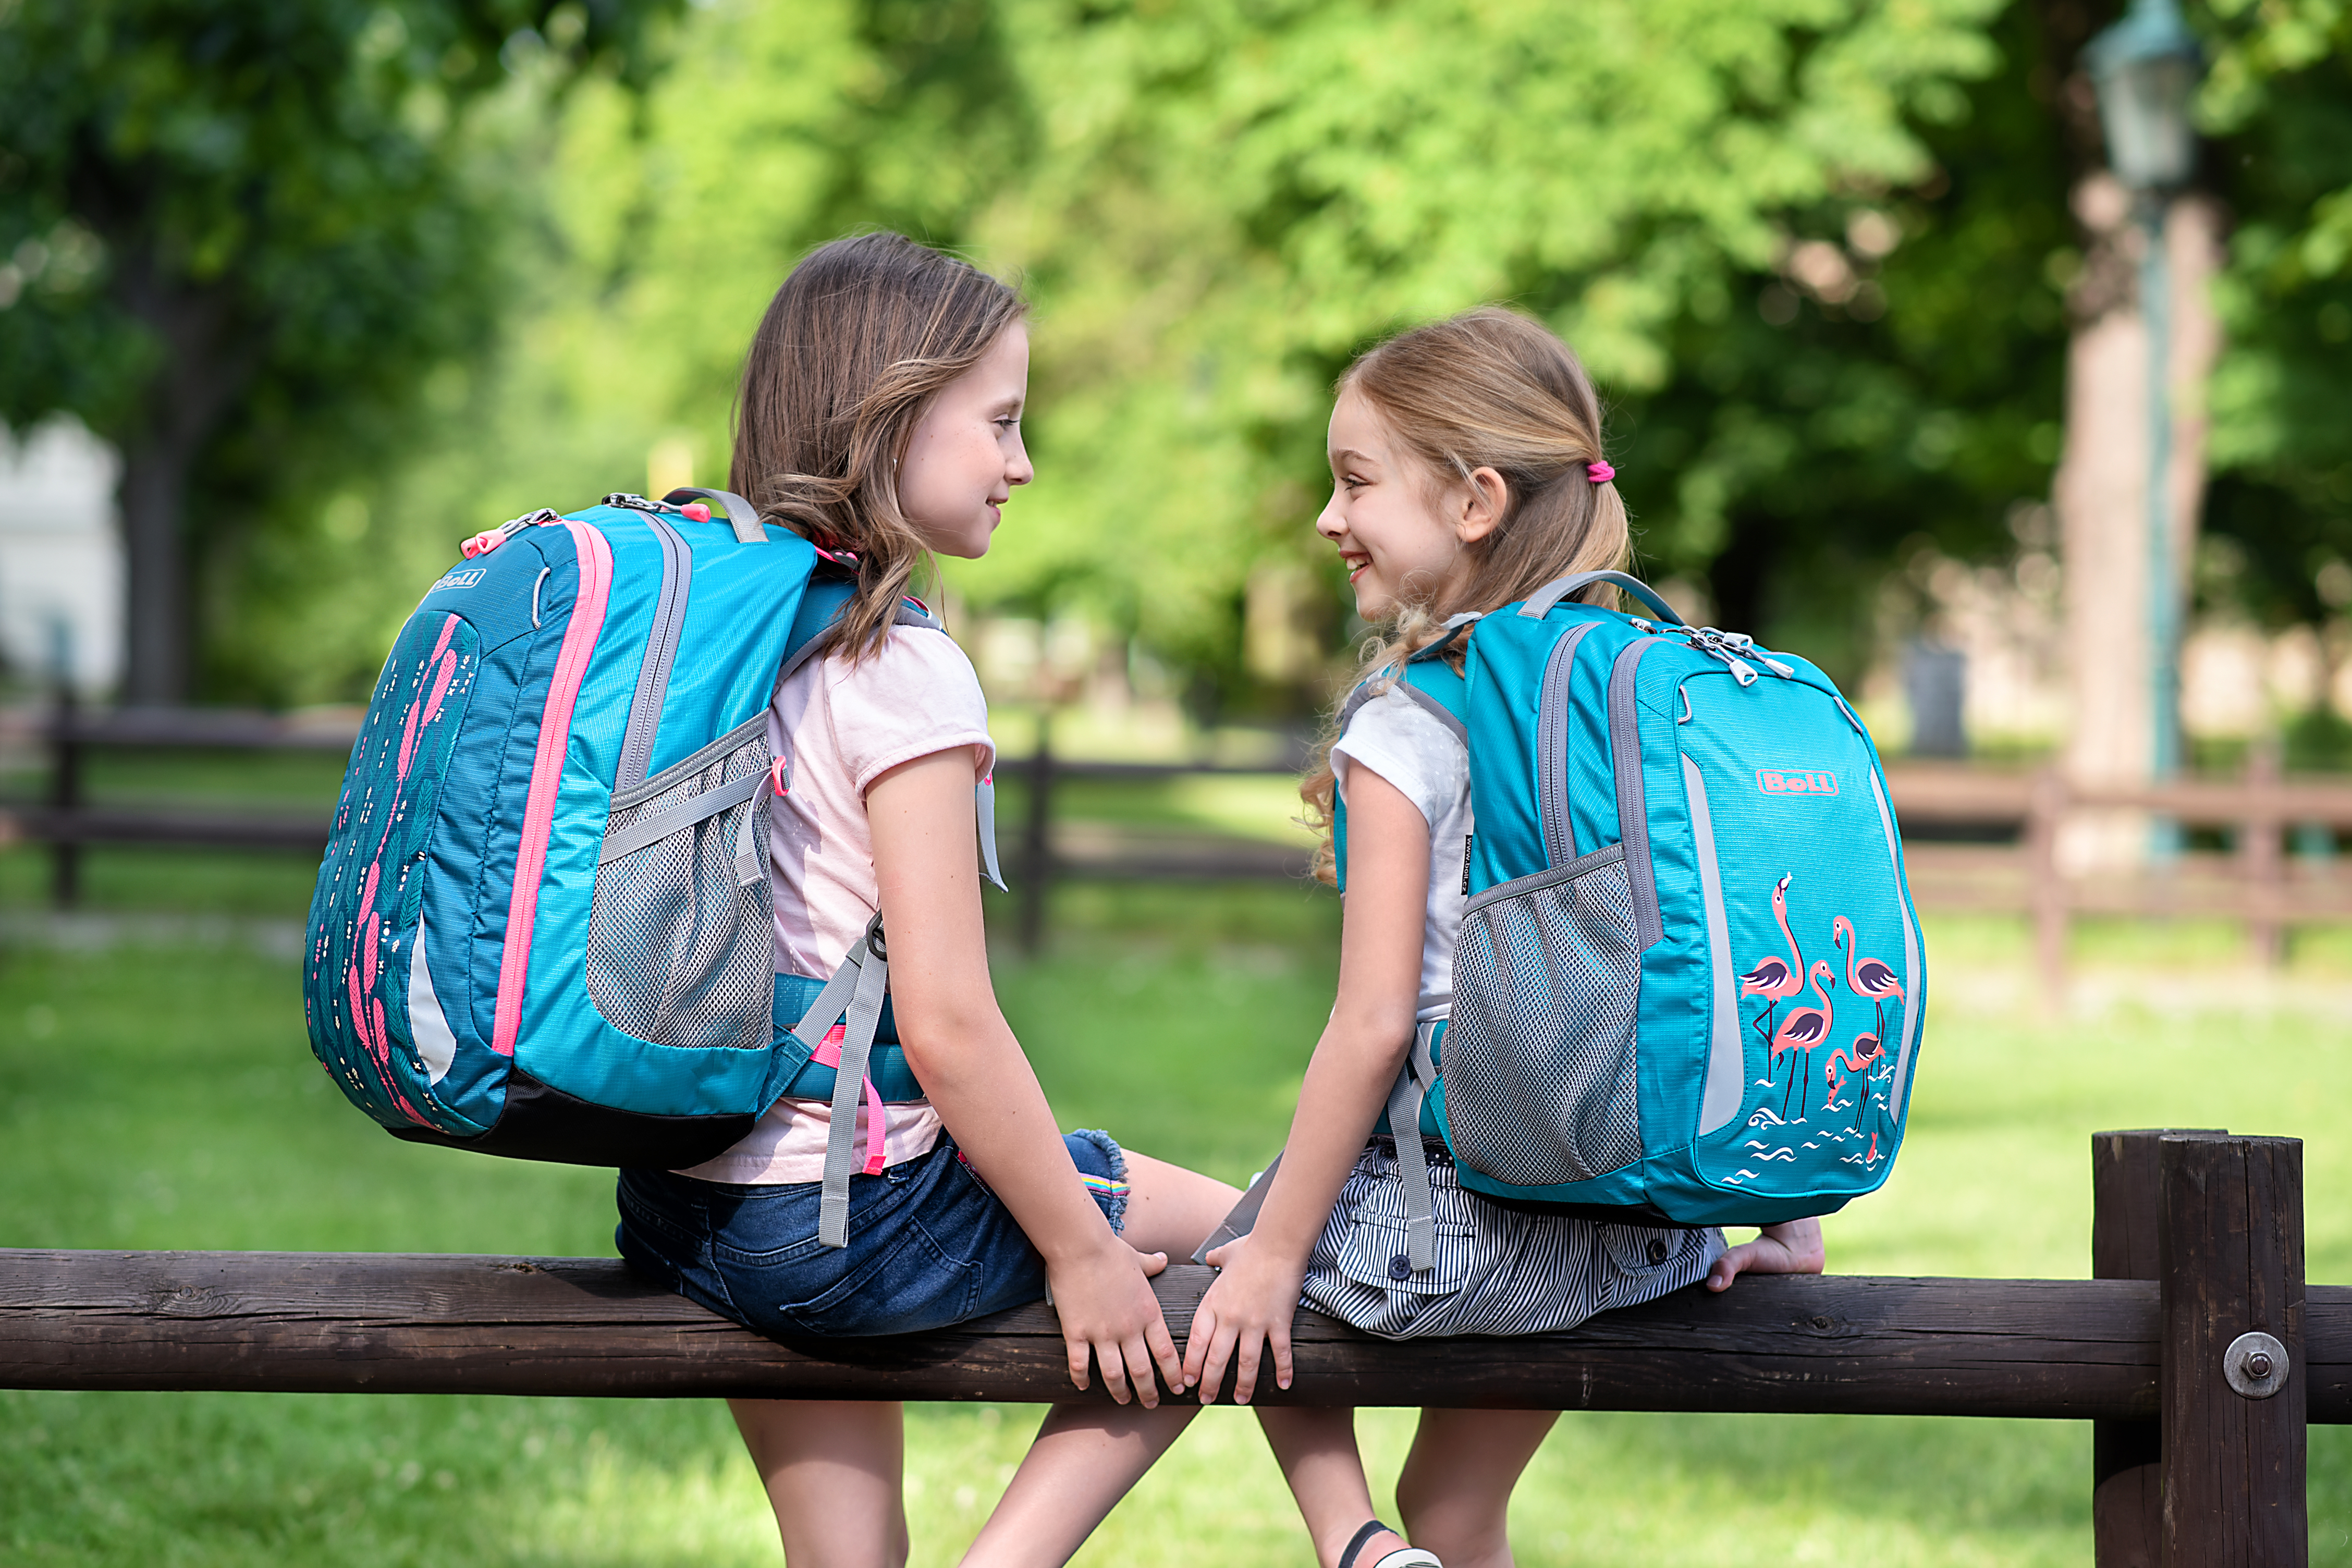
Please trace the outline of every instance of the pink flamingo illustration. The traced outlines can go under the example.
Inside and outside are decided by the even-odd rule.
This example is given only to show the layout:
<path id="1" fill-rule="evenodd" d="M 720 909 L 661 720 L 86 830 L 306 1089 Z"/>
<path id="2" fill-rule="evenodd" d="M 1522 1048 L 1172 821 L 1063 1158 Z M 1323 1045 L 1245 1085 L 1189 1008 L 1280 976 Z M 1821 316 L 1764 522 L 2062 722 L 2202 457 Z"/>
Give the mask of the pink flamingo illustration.
<path id="1" fill-rule="evenodd" d="M 1772 1060 L 1784 1051 L 1802 1052 L 1807 1058 L 1806 1071 L 1792 1073 L 1791 1089 L 1799 1077 L 1809 1077 L 1810 1052 L 1828 1040 L 1833 1025 L 1833 1008 L 1821 983 L 1826 980 L 1834 985 L 1836 975 L 1827 961 L 1815 961 L 1810 972 L 1811 985 L 1821 1005 L 1795 1007 L 1780 1023 L 1769 1047 Z M 1806 1121 L 1806 1106 L 1801 1106 L 1797 1121 Z M 1787 1111 L 1787 1093 L 1784 1089 L 1783 1120 Z"/>
<path id="2" fill-rule="evenodd" d="M 1774 915 L 1790 947 L 1790 957 L 1785 961 L 1777 955 L 1767 956 L 1741 977 L 1741 997 L 1757 996 L 1766 997 L 1768 1005 L 1757 1023 L 1759 1039 L 1769 1043 L 1775 1016 L 1780 1003 L 1800 994 L 1804 987 L 1805 963 L 1787 917 L 1786 893 L 1792 877 L 1784 874 L 1772 889 L 1771 900 Z M 1768 1062 L 1768 1079 L 1777 1062 L 1777 1048 Z"/>
<path id="3" fill-rule="evenodd" d="M 1879 1036 L 1866 1032 L 1858 1035 L 1850 1045 L 1835 1047 L 1824 1067 L 1824 1079 L 1830 1086 L 1828 1110 L 1850 1079 L 1840 1075 L 1839 1068 L 1842 1060 L 1848 1074 L 1860 1077 L 1884 1058 L 1884 1050 Z M 1864 1077 L 1859 1088 L 1854 1126 L 1856 1131 L 1869 1100 L 1868 1080 Z"/>
<path id="4" fill-rule="evenodd" d="M 1846 956 L 1846 983 L 1856 994 L 1873 999 L 1877 1036 L 1884 1037 L 1885 1025 L 1883 1008 L 1888 1001 L 1902 1000 L 1906 995 L 1905 987 L 1892 967 L 1880 960 L 1860 956 L 1858 949 L 1858 937 L 1853 921 L 1842 915 L 1833 920 L 1833 944 L 1843 948 Z"/>

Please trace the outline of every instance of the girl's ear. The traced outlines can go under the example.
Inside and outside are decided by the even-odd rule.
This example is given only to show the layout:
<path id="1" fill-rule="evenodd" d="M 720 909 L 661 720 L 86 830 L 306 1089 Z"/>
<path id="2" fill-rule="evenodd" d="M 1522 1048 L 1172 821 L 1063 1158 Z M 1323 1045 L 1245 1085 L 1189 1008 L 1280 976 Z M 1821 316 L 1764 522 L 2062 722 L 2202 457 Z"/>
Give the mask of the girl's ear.
<path id="1" fill-rule="evenodd" d="M 1510 502 L 1507 482 L 1491 467 L 1480 467 L 1469 474 L 1465 488 L 1457 493 L 1456 511 L 1452 521 L 1458 541 L 1465 544 L 1482 541 L 1498 526 Z"/>

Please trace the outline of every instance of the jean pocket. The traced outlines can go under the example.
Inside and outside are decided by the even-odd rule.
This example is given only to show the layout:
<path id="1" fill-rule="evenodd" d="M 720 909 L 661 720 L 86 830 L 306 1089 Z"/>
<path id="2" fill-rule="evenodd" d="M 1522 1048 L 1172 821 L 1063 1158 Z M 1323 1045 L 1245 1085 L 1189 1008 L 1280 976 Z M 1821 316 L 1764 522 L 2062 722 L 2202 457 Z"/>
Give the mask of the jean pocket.
<path id="1" fill-rule="evenodd" d="M 963 1321 L 970 1315 L 982 1280 L 977 1268 L 949 1258 L 919 1226 L 908 1226 L 858 1260 L 819 1293 L 801 1300 L 779 1302 L 778 1312 L 802 1332 L 818 1337 L 855 1337 L 918 1332 Z"/>

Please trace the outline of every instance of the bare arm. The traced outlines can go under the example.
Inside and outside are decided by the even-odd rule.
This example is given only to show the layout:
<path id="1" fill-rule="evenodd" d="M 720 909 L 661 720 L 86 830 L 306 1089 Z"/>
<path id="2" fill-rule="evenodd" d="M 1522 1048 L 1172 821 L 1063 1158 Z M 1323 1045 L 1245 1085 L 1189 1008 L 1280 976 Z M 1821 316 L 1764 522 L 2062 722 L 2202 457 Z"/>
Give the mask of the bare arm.
<path id="1" fill-rule="evenodd" d="M 1429 878 L 1430 830 L 1418 807 L 1387 781 L 1359 763 L 1349 770 L 1347 806 L 1351 831 L 1337 1001 L 1307 1069 L 1281 1163 L 1252 1235 L 1218 1250 L 1209 1260 L 1223 1269 L 1197 1310 L 1186 1345 L 1185 1377 L 1213 1397 L 1231 1355 L 1237 1359 L 1236 1398 L 1247 1403 L 1259 1369 L 1261 1342 L 1271 1345 L 1277 1385 L 1289 1387 L 1292 1369 L 1289 1331 L 1308 1257 L 1397 1078 L 1414 1032 Z"/>
<path id="2" fill-rule="evenodd" d="M 1147 1278 L 1165 1264 L 1163 1254 L 1144 1258 L 1118 1238 L 1082 1184 L 1032 1068 L 997 1005 L 989 973 L 973 837 L 973 767 L 971 751 L 959 748 L 908 761 L 885 773 L 867 788 L 866 802 L 887 942 L 894 1013 L 908 1061 L 963 1152 L 1044 1257 L 1076 1385 L 1086 1387 L 1088 1352 L 1099 1361 L 1108 1387 L 1124 1404 L 1129 1377 L 1147 1408 L 1159 1400 L 1150 1368 L 1156 1360 L 1170 1387 L 1180 1386 L 1181 1364 Z"/>

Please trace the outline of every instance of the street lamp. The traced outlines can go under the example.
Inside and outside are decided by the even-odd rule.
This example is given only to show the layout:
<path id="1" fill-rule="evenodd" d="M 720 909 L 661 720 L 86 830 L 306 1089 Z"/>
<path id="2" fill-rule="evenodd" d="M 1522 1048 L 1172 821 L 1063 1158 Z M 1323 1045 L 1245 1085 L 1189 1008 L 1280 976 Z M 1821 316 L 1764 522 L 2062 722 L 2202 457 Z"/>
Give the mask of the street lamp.
<path id="1" fill-rule="evenodd" d="M 2175 591 L 2167 479 L 2170 453 L 2168 275 L 2165 251 L 2165 218 L 2172 195 L 2192 175 L 2197 144 L 2188 110 L 2201 71 L 2201 52 L 2172 0 L 2134 0 L 2127 16 L 2093 38 L 2084 52 L 2097 93 L 2111 167 L 2132 194 L 2144 237 L 2139 294 L 2147 342 L 2150 437 L 2147 502 L 2153 739 L 2152 773 L 2159 781 L 2178 773 L 2180 752 L 2178 682 L 2180 606 Z M 2176 855 L 2180 844 L 2177 822 L 2159 819 L 2152 846 L 2160 860 Z"/>

